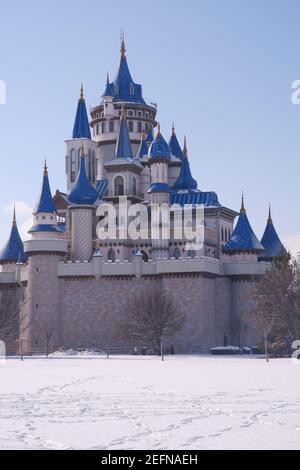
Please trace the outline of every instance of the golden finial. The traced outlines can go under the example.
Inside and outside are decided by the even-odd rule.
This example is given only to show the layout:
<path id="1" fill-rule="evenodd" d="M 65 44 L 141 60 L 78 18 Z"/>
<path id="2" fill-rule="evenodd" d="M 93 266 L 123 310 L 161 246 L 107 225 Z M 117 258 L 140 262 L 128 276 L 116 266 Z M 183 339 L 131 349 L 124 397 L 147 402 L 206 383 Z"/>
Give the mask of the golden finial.
<path id="1" fill-rule="evenodd" d="M 246 211 L 244 201 L 244 192 L 242 192 L 242 200 L 240 213 L 242 214 L 246 214 Z"/>
<path id="2" fill-rule="evenodd" d="M 175 125 L 173 120 L 172 127 L 172 134 L 175 134 Z"/>
<path id="3" fill-rule="evenodd" d="M 80 100 L 83 101 L 84 101 L 84 93 L 83 84 L 81 84 L 80 95 Z"/>
<path id="4" fill-rule="evenodd" d="M 127 119 L 126 118 L 126 112 L 124 103 L 122 103 L 121 108 L 121 120 Z"/>
<path id="5" fill-rule="evenodd" d="M 125 37 L 124 32 L 125 31 L 121 30 L 121 56 L 125 56 L 126 51 L 125 42 Z"/>
<path id="6" fill-rule="evenodd" d="M 45 156 L 44 167 L 44 176 L 48 176 L 48 170 L 46 158 Z"/>
<path id="7" fill-rule="evenodd" d="M 81 148 L 81 153 L 80 158 L 84 158 L 83 159 L 85 158 L 85 154 L 83 142 Z"/>
<path id="8" fill-rule="evenodd" d="M 13 212 L 13 226 L 14 226 L 18 225 L 16 223 L 16 206 L 14 203 Z"/>
<path id="9" fill-rule="evenodd" d="M 269 213 L 268 220 L 268 224 L 273 224 L 271 209 L 271 202 L 269 205 Z"/>
<path id="10" fill-rule="evenodd" d="M 185 135 L 184 137 L 184 143 L 183 154 L 186 158 L 188 156 L 187 141 L 187 139 Z"/>

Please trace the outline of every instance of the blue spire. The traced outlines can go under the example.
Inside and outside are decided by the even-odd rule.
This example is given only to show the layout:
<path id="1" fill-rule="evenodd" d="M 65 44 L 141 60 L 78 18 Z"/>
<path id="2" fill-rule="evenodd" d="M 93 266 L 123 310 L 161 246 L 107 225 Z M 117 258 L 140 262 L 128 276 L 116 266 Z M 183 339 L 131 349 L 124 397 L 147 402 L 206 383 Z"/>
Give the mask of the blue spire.
<path id="1" fill-rule="evenodd" d="M 169 149 L 170 147 L 171 154 L 180 159 L 183 159 L 183 152 L 181 148 L 176 135 L 175 130 L 174 123 L 172 129 L 172 134 L 169 143 Z"/>
<path id="2" fill-rule="evenodd" d="M 81 86 L 81 92 L 80 97 L 78 103 L 75 121 L 74 125 L 72 138 L 74 139 L 78 139 L 82 138 L 91 139 L 91 135 L 88 117 L 86 107 L 83 91 L 83 86 Z"/>
<path id="3" fill-rule="evenodd" d="M 264 248 L 257 238 L 252 229 L 248 219 L 244 205 L 244 198 L 242 198 L 242 205 L 239 218 L 237 224 L 229 242 L 223 247 L 223 251 L 228 254 L 238 252 L 249 252 L 247 251 L 263 252 Z"/>
<path id="4" fill-rule="evenodd" d="M 114 101 L 119 102 L 128 102 L 141 104 L 146 105 L 146 104 L 142 96 L 142 86 L 138 84 L 134 83 L 131 75 L 129 69 L 125 53 L 126 53 L 124 37 L 123 36 L 121 44 L 121 58 L 118 72 L 114 81 L 111 85 L 113 88 L 114 94 L 113 92 Z"/>
<path id="5" fill-rule="evenodd" d="M 148 145 L 152 144 L 153 140 L 154 141 L 153 131 L 151 128 L 148 133 L 146 138 L 146 142 Z"/>
<path id="6" fill-rule="evenodd" d="M 126 120 L 125 109 L 123 105 L 122 108 L 120 121 L 119 132 L 116 148 L 116 158 L 124 158 L 131 159 L 133 158 L 133 154 L 130 139 L 127 125 Z"/>
<path id="7" fill-rule="evenodd" d="M 194 180 L 191 174 L 190 166 L 188 158 L 188 154 L 186 142 L 186 136 L 184 142 L 184 147 L 183 156 L 180 174 L 174 186 L 174 189 L 179 190 L 196 190 L 198 185 L 196 180 Z"/>
<path id="8" fill-rule="evenodd" d="M 142 133 L 140 145 L 137 153 L 136 158 L 142 158 L 148 155 L 148 147 L 146 142 L 146 138 L 145 131 L 142 132 Z"/>
<path id="9" fill-rule="evenodd" d="M 68 199 L 71 204 L 77 204 L 82 205 L 86 204 L 89 205 L 93 205 L 98 198 L 98 193 L 96 189 L 92 186 L 88 179 L 86 172 L 85 159 L 83 145 L 82 149 L 80 161 L 80 167 L 78 175 L 75 183 L 73 187 L 68 196 Z"/>
<path id="10" fill-rule="evenodd" d="M 24 252 L 23 242 L 21 240 L 17 226 L 15 213 L 15 209 L 14 207 L 13 220 L 10 236 L 7 242 L 4 247 L 0 253 L 0 263 L 11 262 L 21 262 L 23 263 L 27 261 L 27 258 Z"/>
<path id="11" fill-rule="evenodd" d="M 154 159 L 164 159 L 169 160 L 171 159 L 171 155 L 169 147 L 167 143 L 163 137 L 160 131 L 160 125 L 158 125 L 158 133 L 155 139 L 152 143 L 149 150 L 149 158 Z"/>
<path id="12" fill-rule="evenodd" d="M 102 97 L 106 96 L 109 97 L 113 97 L 114 95 L 113 84 L 111 84 L 109 80 L 109 76 L 107 73 L 107 79 L 106 88 L 104 94 L 103 93 Z"/>
<path id="13" fill-rule="evenodd" d="M 278 235 L 274 226 L 271 214 L 271 206 L 269 209 L 269 216 L 264 234 L 262 238 L 261 242 L 265 250 L 263 254 L 261 255 L 260 259 L 268 261 L 281 255 L 287 252 L 281 241 Z"/>
<path id="14" fill-rule="evenodd" d="M 48 170 L 47 165 L 45 160 L 43 179 L 43 181 L 41 191 L 34 212 L 34 214 L 41 213 L 56 213 L 56 208 L 54 204 L 51 192 L 48 175 Z"/>

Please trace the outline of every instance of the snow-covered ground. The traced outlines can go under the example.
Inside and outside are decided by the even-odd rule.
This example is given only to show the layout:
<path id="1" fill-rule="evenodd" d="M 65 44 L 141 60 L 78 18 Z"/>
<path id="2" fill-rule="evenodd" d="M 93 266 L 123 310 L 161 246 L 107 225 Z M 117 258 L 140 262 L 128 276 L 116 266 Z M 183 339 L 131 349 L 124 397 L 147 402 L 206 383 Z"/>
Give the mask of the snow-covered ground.
<path id="1" fill-rule="evenodd" d="M 163 364 L 158 358 L 138 357 L 125 357 L 106 359 L 101 357 L 28 359 L 23 362 L 13 359 L 0 364 L 0 449 L 6 449 L 194 449 L 300 449 L 300 361 L 298 366 L 287 359 L 273 360 L 268 364 L 261 359 L 248 357 L 189 357 L 168 357 Z"/>

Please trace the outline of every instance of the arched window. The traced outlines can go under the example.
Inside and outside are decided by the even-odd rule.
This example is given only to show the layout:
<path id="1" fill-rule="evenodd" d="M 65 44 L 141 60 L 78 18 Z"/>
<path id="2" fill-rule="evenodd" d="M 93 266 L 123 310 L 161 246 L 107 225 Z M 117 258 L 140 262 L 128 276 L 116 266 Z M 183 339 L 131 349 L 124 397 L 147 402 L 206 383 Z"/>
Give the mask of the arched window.
<path id="1" fill-rule="evenodd" d="M 221 237 L 223 243 L 224 241 L 224 229 L 222 226 L 221 233 Z"/>
<path id="2" fill-rule="evenodd" d="M 75 149 L 72 149 L 71 152 L 71 182 L 75 182 L 76 177 L 77 161 L 76 157 L 76 153 Z"/>
<path id="3" fill-rule="evenodd" d="M 141 133 L 142 131 L 142 122 L 138 121 L 137 125 L 138 131 L 138 133 Z"/>
<path id="4" fill-rule="evenodd" d="M 114 195 L 117 196 L 123 196 L 125 192 L 124 187 L 124 180 L 122 176 L 118 176 L 115 178 L 114 187 Z"/>
<path id="5" fill-rule="evenodd" d="M 136 177 L 133 176 L 132 181 L 132 195 L 134 195 L 134 197 L 137 193 L 137 184 Z"/>
<path id="6" fill-rule="evenodd" d="M 133 121 L 129 121 L 128 126 L 129 133 L 130 132 L 134 132 L 134 126 Z"/>
<path id="7" fill-rule="evenodd" d="M 174 251 L 174 257 L 176 260 L 180 259 L 181 255 L 181 251 L 177 246 Z"/>
<path id="8" fill-rule="evenodd" d="M 116 261 L 115 250 L 114 252 L 113 248 L 111 248 L 108 253 L 108 260 L 114 263 Z"/>
<path id="9" fill-rule="evenodd" d="M 110 121 L 109 122 L 109 132 L 112 133 L 114 132 L 114 121 L 112 120 Z"/>
<path id="10" fill-rule="evenodd" d="M 105 123 L 104 121 L 101 125 L 101 131 L 103 135 L 105 132 Z"/>
<path id="11" fill-rule="evenodd" d="M 130 94 L 133 95 L 134 95 L 135 89 L 134 90 L 134 86 L 131 82 L 130 87 Z"/>

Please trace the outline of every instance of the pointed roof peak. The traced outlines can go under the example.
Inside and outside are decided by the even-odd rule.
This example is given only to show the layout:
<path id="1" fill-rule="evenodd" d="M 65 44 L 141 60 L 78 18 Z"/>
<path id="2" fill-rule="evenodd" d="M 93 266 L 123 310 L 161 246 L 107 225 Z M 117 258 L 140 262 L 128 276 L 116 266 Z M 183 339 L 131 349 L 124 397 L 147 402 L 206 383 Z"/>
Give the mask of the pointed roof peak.
<path id="1" fill-rule="evenodd" d="M 246 211 L 244 201 L 244 192 L 242 192 L 242 198 L 241 205 L 240 214 L 246 214 Z"/>
<path id="2" fill-rule="evenodd" d="M 75 139 L 85 138 L 91 140 L 91 135 L 88 116 L 86 106 L 85 100 L 84 96 L 83 85 L 81 85 L 80 96 L 77 107 L 75 120 L 73 130 L 72 138 Z"/>
<path id="3" fill-rule="evenodd" d="M 146 133 L 144 129 L 143 128 L 141 135 L 141 139 L 139 148 L 137 153 L 136 158 L 142 158 L 148 154 L 148 146 L 146 140 Z"/>
<path id="4" fill-rule="evenodd" d="M 271 206 L 271 202 L 269 205 L 269 206 L 268 223 L 267 221 L 268 225 L 274 224 L 273 223 L 272 217 Z"/>
<path id="5" fill-rule="evenodd" d="M 173 120 L 172 127 L 172 135 L 175 135 L 176 133 L 174 121 Z"/>
<path id="6" fill-rule="evenodd" d="M 126 158 L 131 159 L 133 156 L 129 133 L 127 125 L 126 115 L 125 108 L 124 104 L 122 104 L 121 111 L 119 131 L 117 143 L 116 148 L 116 158 Z"/>
<path id="7" fill-rule="evenodd" d="M 17 226 L 16 217 L 16 206 L 14 202 L 13 211 L 13 220 L 12 224 L 13 226 Z"/>
<path id="8" fill-rule="evenodd" d="M 183 153 L 184 157 L 188 158 L 188 154 L 187 143 L 187 139 L 185 135 L 184 138 L 184 144 Z"/>
<path id="9" fill-rule="evenodd" d="M 41 213 L 56 213 L 56 208 L 54 204 L 51 192 L 49 181 L 48 172 L 48 168 L 45 160 L 42 186 L 39 198 L 34 211 L 34 214 Z"/>
<path id="10" fill-rule="evenodd" d="M 80 96 L 79 100 L 84 101 L 85 101 L 84 94 L 83 83 L 81 83 Z"/>
<path id="11" fill-rule="evenodd" d="M 158 122 L 158 131 L 155 139 L 152 143 L 149 149 L 149 157 L 153 159 L 167 159 L 167 160 L 171 158 L 171 154 L 170 149 L 161 132 L 160 124 Z"/>
<path id="12" fill-rule="evenodd" d="M 48 170 L 46 157 L 45 156 L 44 165 L 44 176 L 48 176 Z"/>
<path id="13" fill-rule="evenodd" d="M 121 30 L 121 45 L 120 50 L 122 58 L 124 55 L 125 57 L 126 52 L 125 39 L 125 35 L 123 30 Z"/>
<path id="14" fill-rule="evenodd" d="M 23 263 L 27 261 L 27 258 L 24 252 L 23 242 L 22 241 L 17 227 L 16 218 L 16 214 L 15 205 L 14 203 L 13 214 L 13 219 L 12 226 L 9 238 L 6 244 L 0 253 L 0 264 L 7 262 L 16 262 Z"/>

